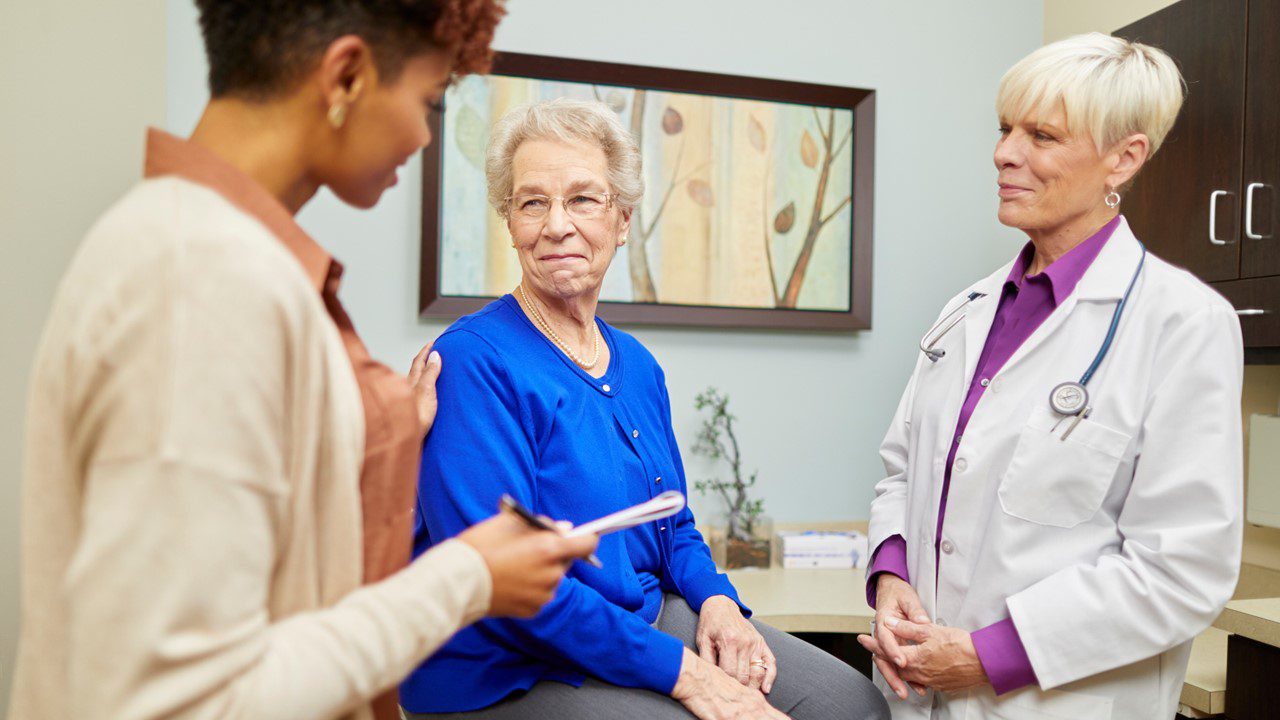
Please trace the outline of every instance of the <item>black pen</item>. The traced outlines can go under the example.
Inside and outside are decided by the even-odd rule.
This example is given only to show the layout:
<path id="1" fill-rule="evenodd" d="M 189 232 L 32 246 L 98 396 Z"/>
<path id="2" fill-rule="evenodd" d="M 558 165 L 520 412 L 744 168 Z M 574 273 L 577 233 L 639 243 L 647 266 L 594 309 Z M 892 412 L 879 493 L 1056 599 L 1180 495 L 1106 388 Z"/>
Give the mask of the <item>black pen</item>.
<path id="1" fill-rule="evenodd" d="M 559 534 L 563 534 L 560 529 L 544 520 L 533 513 L 508 494 L 502 494 L 500 502 L 502 507 L 515 513 L 532 527 L 553 532 Z M 597 568 L 602 568 L 603 564 L 594 553 L 585 558 L 587 562 Z"/>

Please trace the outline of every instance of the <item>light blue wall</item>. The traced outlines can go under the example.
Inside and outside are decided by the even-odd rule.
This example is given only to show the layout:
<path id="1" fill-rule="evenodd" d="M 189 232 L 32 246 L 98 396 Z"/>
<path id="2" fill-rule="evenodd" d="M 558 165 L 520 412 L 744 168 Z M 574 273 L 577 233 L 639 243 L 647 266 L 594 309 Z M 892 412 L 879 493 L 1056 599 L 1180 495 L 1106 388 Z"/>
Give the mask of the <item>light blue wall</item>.
<path id="1" fill-rule="evenodd" d="M 1002 71 L 1041 42 L 1042 4 L 1004 0 L 932 1 L 814 0 L 786 3 L 757 0 L 617 0 L 589 3 L 578 0 L 513 0 L 494 44 L 504 50 L 872 88 L 877 91 L 874 294 L 873 330 L 851 335 L 630 328 L 664 364 L 690 477 L 705 474 L 707 467 L 687 452 L 698 424 L 691 398 L 709 383 L 729 392 L 740 425 L 746 465 L 760 469 L 760 485 L 769 513 L 781 521 L 864 518 L 882 468 L 876 451 L 916 356 L 918 341 L 946 299 L 1011 256 L 1024 240 L 996 222 L 995 175 L 990 156 L 997 133 L 992 100 Z M 374 211 L 356 212 L 325 193 L 301 213 L 301 224 L 347 266 L 343 299 L 373 354 L 399 369 L 445 325 L 417 321 L 420 166 L 415 161 Z M 179 134 L 190 132 L 205 101 L 203 56 L 191 0 L 169 0 L 168 127 Z M 695 511 L 711 512 L 712 501 L 693 498 Z"/>

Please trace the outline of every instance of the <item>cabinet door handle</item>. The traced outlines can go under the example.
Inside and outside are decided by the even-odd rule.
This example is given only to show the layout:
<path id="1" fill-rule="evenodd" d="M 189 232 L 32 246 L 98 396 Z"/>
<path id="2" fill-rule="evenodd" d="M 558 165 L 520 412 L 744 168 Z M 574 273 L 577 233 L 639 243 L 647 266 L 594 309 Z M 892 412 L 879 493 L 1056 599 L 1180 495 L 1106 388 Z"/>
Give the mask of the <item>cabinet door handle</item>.
<path id="1" fill-rule="evenodd" d="M 1235 311 L 1237 315 L 1242 317 L 1249 316 L 1259 316 L 1269 314 L 1265 309 L 1253 308 L 1242 308 Z"/>
<path id="2" fill-rule="evenodd" d="M 1208 234 L 1209 241 L 1215 245 L 1226 245 L 1230 241 L 1217 239 L 1215 235 L 1216 229 L 1216 211 L 1219 198 L 1223 196 L 1228 196 L 1234 194 L 1228 191 L 1216 190 L 1211 192 L 1209 200 L 1209 211 Z"/>
<path id="3" fill-rule="evenodd" d="M 1267 187 L 1264 183 L 1253 182 L 1248 185 L 1246 189 L 1246 198 L 1244 227 L 1246 237 L 1250 239 L 1267 239 L 1272 236 L 1258 234 L 1253 231 L 1253 218 L 1254 196 L 1256 189 Z"/>

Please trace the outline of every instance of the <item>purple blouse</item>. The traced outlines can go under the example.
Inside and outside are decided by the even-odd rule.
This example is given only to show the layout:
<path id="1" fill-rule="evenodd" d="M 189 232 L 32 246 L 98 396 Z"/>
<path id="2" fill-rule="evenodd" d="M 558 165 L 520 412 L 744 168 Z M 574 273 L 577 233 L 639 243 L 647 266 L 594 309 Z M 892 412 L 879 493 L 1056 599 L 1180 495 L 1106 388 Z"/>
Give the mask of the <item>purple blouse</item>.
<path id="1" fill-rule="evenodd" d="M 963 434 L 987 386 L 1021 345 L 1072 292 L 1121 221 L 1119 215 L 1037 275 L 1023 277 L 1034 256 L 1034 246 L 1029 242 L 1018 256 L 1003 287 L 995 316 L 960 413 L 946 462 L 938 516 L 935 531 L 935 557 L 939 547 L 955 456 Z M 1011 618 L 1006 618 L 972 633 L 972 639 L 980 661 L 997 695 L 1038 682 L 1018 632 Z M 867 598 L 870 605 L 875 607 L 875 582 L 878 574 L 888 572 L 909 581 L 905 538 L 895 534 L 877 546 L 867 573 Z"/>

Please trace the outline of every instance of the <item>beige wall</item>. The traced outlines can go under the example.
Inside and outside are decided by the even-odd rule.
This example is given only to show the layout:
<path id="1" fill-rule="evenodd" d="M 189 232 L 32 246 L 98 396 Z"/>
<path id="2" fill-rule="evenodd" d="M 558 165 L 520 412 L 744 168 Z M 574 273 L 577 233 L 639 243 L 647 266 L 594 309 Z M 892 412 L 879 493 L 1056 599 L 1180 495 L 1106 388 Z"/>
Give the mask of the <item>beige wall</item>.
<path id="1" fill-rule="evenodd" d="M 27 378 L 34 349 L 57 282 L 74 249 L 94 218 L 140 174 L 143 126 L 164 122 L 165 24 L 164 0 L 116 0 L 112 2 L 41 0 L 37 2 L 5 2 L 0 25 L 0 88 L 4 88 L 4 112 L 0 114 L 0 238 L 5 256 L 0 265 L 0 318 L 4 341 L 0 341 L 0 715 L 6 713 L 18 614 L 18 514 L 23 416 Z"/>
<path id="2" fill-rule="evenodd" d="M 1108 33 L 1174 3 L 1169 0 L 1044 0 L 1044 39 L 1046 43 L 1084 32 L 1096 31 Z"/>
<path id="3" fill-rule="evenodd" d="M 1044 40 L 1048 42 L 1088 31 L 1111 32 L 1173 3 L 1169 0 L 1126 0 L 1120 3 L 1113 0 L 1045 0 L 1044 19 Z M 1280 366 L 1253 366 L 1246 368 L 1242 408 L 1247 430 L 1248 415 L 1255 413 L 1276 413 L 1280 402 Z M 1280 530 L 1256 527 L 1246 527 L 1244 561 L 1280 570 Z"/>

